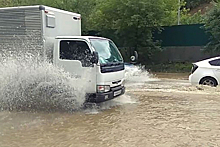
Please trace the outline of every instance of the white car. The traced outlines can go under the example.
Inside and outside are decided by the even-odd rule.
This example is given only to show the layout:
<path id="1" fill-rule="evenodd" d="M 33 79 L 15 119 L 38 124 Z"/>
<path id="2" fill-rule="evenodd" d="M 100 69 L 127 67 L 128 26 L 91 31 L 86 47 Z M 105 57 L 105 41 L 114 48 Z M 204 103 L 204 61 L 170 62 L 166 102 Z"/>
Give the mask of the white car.
<path id="1" fill-rule="evenodd" d="M 212 58 L 201 61 L 194 63 L 191 71 L 191 75 L 189 77 L 189 81 L 193 84 L 199 84 L 212 86 L 216 86 L 220 84 L 220 57 L 216 57 Z"/>

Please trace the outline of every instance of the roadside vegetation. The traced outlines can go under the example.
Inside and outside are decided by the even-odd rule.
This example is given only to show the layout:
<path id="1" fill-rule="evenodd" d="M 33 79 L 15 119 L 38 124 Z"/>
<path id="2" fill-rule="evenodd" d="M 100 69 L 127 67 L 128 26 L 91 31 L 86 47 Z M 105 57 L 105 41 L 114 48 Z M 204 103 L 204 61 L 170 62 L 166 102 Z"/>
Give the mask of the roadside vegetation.
<path id="1" fill-rule="evenodd" d="M 212 10 L 207 14 L 206 18 L 206 22 L 204 26 L 207 32 L 207 33 L 211 34 L 210 42 L 206 45 L 205 50 L 209 52 L 219 52 L 220 50 L 220 3 L 216 3 Z"/>
<path id="2" fill-rule="evenodd" d="M 171 73 L 189 73 L 191 72 L 192 64 L 191 62 L 171 62 L 169 63 L 152 64 L 148 65 L 145 66 L 146 70 L 148 70 L 150 72 L 156 72 Z"/>
<path id="3" fill-rule="evenodd" d="M 220 5 L 218 4 L 220 0 L 180 0 L 180 4 L 177 0 L 102 0 L 30 0 L 0 0 L 0 7 L 18 6 L 25 5 L 45 5 L 62 9 L 82 14 L 82 31 L 84 35 L 95 35 L 107 37 L 113 39 L 119 47 L 127 48 L 131 48 L 138 51 L 140 54 L 140 60 L 146 60 L 149 64 L 154 54 L 162 50 L 160 45 L 160 41 L 154 41 L 152 33 L 155 31 L 162 31 L 162 26 L 166 26 L 177 25 L 177 11 L 180 10 L 181 16 L 180 24 L 199 24 L 204 23 L 208 33 L 212 34 L 211 42 L 207 46 L 207 51 L 214 46 L 214 50 L 220 50 L 220 26 L 219 28 L 220 20 Z M 205 3 L 212 3 L 213 7 L 211 11 L 208 9 L 204 12 L 196 8 Z M 167 66 L 161 66 L 168 70 L 169 65 L 168 63 Z M 192 10 L 197 10 L 193 12 Z"/>

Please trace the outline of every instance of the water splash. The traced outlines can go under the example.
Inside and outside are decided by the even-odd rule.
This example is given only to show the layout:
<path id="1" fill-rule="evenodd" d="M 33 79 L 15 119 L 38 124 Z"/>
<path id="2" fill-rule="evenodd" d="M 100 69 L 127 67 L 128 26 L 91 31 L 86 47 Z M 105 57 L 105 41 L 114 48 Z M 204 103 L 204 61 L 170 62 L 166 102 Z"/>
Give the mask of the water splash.
<path id="1" fill-rule="evenodd" d="M 0 108 L 3 110 L 40 110 L 44 111 L 67 110 L 72 110 L 80 108 L 83 104 L 85 100 L 85 93 L 83 89 L 83 83 L 77 84 L 77 79 L 73 77 L 68 73 L 64 72 L 64 70 L 53 65 L 53 64 L 30 55 L 24 56 L 11 56 L 1 59 L 0 66 L 0 73 L 1 71 L 0 80 Z"/>
<path id="2" fill-rule="evenodd" d="M 119 106 L 127 104 L 133 104 L 137 103 L 136 99 L 135 99 L 130 96 L 126 94 L 124 95 L 123 95 L 114 99 L 113 100 L 104 102 L 99 104 L 99 109 L 102 110 L 109 109 L 116 106 Z"/>
<path id="3" fill-rule="evenodd" d="M 82 107 L 85 101 L 85 88 L 86 83 L 82 83 L 82 79 L 79 84 L 77 79 L 65 71 L 61 68 L 55 66 L 51 63 L 43 60 L 35 55 L 31 54 L 19 55 L 15 55 L 8 53 L 6 57 L 1 55 L 0 64 L 0 73 L 1 71 L 0 80 L 0 109 L 5 110 L 11 110 L 48 111 L 76 110 Z M 150 73 L 145 70 L 140 66 L 134 66 L 128 67 L 127 65 L 126 70 L 126 85 L 129 91 L 129 84 L 134 83 L 139 84 L 148 81 L 155 80 Z M 115 99 L 111 101 L 106 102 L 98 106 L 98 110 L 108 109 L 115 106 L 130 103 L 136 103 L 136 101 L 132 99 L 127 95 L 125 95 Z"/>
<path id="4" fill-rule="evenodd" d="M 128 65 L 126 66 L 125 67 L 125 72 L 126 70 L 125 74 L 126 86 L 136 85 L 140 85 L 144 84 L 144 82 L 154 81 L 158 81 L 159 79 L 156 78 L 146 70 L 144 66 L 138 65 L 139 66 L 132 65 Z"/>
<path id="5" fill-rule="evenodd" d="M 131 104 L 135 104 L 138 103 L 136 99 L 126 94 L 125 95 L 121 95 L 121 96 L 116 98 L 109 101 L 104 102 L 97 104 L 92 104 L 83 111 L 87 114 L 97 114 L 101 112 L 99 111 L 107 110 L 115 107 L 120 106 Z"/>

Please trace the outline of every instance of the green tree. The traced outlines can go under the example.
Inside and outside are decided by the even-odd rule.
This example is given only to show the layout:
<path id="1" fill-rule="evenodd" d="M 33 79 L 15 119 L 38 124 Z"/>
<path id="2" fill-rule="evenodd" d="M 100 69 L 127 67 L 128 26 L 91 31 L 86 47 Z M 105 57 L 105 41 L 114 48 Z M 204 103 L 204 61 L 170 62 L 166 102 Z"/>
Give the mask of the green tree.
<path id="1" fill-rule="evenodd" d="M 181 24 L 187 25 L 186 24 L 188 25 L 191 24 L 201 24 L 205 23 L 205 15 L 202 15 L 200 10 L 196 13 L 192 15 L 189 13 L 188 14 L 188 10 L 185 10 L 185 13 L 183 10 L 181 18 Z"/>
<path id="2" fill-rule="evenodd" d="M 178 18 L 173 14 L 177 14 L 178 6 L 178 1 L 174 0 L 135 0 L 137 1 L 131 0 L 100 0 L 96 8 L 90 16 L 89 24 L 91 24 L 90 29 L 96 30 L 100 32 L 104 36 L 110 37 L 114 40 L 118 40 L 116 42 L 119 46 L 128 47 L 133 47 L 137 50 L 139 50 L 139 54 L 142 53 L 141 58 L 146 58 L 150 60 L 151 56 L 156 52 L 160 50 L 160 47 L 158 46 L 158 42 L 153 41 L 152 34 L 153 31 L 159 29 L 161 25 L 171 24 L 173 20 Z M 170 22 L 169 16 L 173 15 L 172 16 L 172 20 Z"/>
<path id="3" fill-rule="evenodd" d="M 192 9 L 190 8 L 194 8 L 200 5 L 200 4 L 207 3 L 213 1 L 218 1 L 216 0 L 185 0 L 186 2 L 186 7 Z"/>
<path id="4" fill-rule="evenodd" d="M 206 22 L 204 26 L 207 32 L 207 33 L 211 34 L 210 42 L 206 45 L 205 50 L 208 51 L 220 51 L 220 4 L 218 4 L 220 3 L 216 4 L 214 8 L 208 13 L 206 19 L 207 17 Z"/>
<path id="5" fill-rule="evenodd" d="M 176 25 L 178 20 L 177 19 L 177 15 L 179 7 L 180 6 L 184 6 L 185 4 L 186 3 L 182 2 L 179 4 L 178 0 L 163 0 L 162 11 L 163 9 L 164 16 L 161 21 L 161 25 L 164 26 Z"/>

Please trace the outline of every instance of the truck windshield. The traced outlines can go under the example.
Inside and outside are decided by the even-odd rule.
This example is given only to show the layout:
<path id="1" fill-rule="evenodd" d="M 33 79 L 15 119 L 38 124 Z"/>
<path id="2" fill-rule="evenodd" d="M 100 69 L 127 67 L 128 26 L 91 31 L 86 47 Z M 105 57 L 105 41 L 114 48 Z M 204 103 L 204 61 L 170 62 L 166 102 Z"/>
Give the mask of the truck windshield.
<path id="1" fill-rule="evenodd" d="M 112 41 L 105 39 L 90 39 L 92 45 L 98 53 L 99 55 L 99 60 L 100 64 L 104 64 L 116 62 L 123 62 L 122 56 L 120 54 L 116 46 Z"/>

